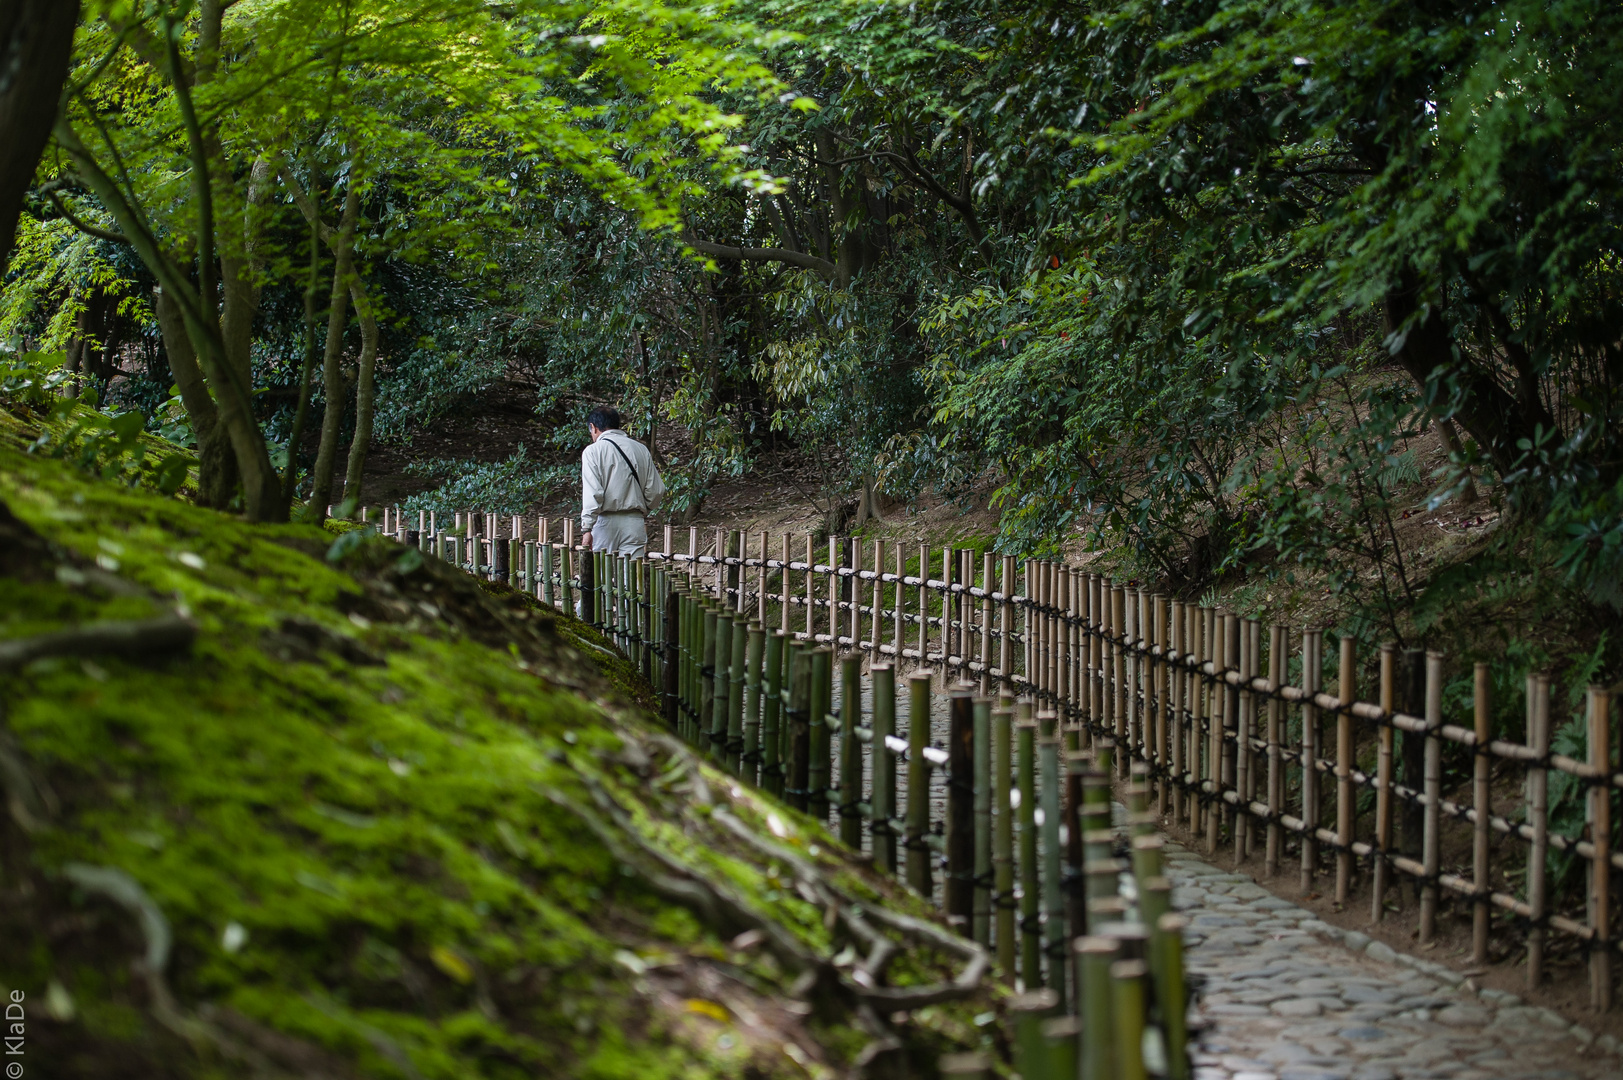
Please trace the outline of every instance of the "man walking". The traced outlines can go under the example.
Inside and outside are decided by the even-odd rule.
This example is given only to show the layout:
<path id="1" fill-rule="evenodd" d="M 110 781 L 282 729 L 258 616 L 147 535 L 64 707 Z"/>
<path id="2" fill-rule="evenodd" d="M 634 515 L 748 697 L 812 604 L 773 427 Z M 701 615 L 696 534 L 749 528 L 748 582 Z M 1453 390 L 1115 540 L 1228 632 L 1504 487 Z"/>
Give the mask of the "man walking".
<path id="1" fill-rule="evenodd" d="M 620 429 L 620 416 L 613 408 L 599 407 L 588 415 L 588 428 L 592 441 L 582 453 L 582 543 L 586 548 L 635 557 L 644 556 L 647 541 L 646 516 L 656 510 L 666 489 L 649 450 Z"/>

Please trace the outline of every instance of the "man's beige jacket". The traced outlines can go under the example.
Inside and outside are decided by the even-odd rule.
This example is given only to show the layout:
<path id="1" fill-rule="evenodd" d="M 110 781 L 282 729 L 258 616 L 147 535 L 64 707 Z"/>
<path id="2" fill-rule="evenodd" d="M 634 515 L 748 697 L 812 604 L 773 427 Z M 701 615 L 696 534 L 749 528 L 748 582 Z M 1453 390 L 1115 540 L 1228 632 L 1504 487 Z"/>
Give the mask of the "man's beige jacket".
<path id="1" fill-rule="evenodd" d="M 581 525 L 583 531 L 590 532 L 601 514 L 632 512 L 646 516 L 656 511 L 666 489 L 649 450 L 620 429 L 610 429 L 585 448 L 582 455 L 583 506 Z"/>

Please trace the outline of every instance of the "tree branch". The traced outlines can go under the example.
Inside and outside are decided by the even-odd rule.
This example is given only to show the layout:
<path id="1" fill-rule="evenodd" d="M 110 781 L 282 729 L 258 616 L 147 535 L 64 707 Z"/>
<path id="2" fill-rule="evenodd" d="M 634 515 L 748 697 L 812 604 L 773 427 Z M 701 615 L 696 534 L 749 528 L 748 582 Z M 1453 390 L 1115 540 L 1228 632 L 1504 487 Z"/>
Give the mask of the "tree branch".
<path id="1" fill-rule="evenodd" d="M 826 280 L 833 280 L 836 268 L 832 262 L 811 254 L 780 248 L 763 248 L 739 247 L 712 243 L 695 239 L 685 231 L 680 236 L 681 241 L 692 250 L 714 257 L 748 262 L 779 263 L 797 266 L 815 271 Z"/>
<path id="2" fill-rule="evenodd" d="M 76 217 L 60 200 L 55 191 L 46 193 L 61 216 L 82 233 L 100 239 L 133 246 L 131 239 L 123 234 L 109 231 L 91 225 Z"/>

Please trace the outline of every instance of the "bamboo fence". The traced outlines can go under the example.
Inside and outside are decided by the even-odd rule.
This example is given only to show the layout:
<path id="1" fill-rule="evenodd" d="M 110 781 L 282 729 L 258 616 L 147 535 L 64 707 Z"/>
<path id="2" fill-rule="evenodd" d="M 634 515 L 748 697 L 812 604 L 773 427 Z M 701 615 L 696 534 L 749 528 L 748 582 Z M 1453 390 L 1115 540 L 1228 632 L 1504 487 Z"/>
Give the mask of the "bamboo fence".
<path id="1" fill-rule="evenodd" d="M 1612 840 L 1612 795 L 1623 783 L 1613 757 L 1609 691 L 1591 686 L 1586 703 L 1587 760 L 1551 753 L 1551 678 L 1527 676 L 1525 741 L 1492 738 L 1489 666 L 1476 664 L 1469 725 L 1444 717 L 1444 656 L 1380 646 L 1375 703 L 1360 699 L 1355 641 L 1340 637 L 1335 687 L 1326 687 L 1323 630 L 1291 630 L 1133 587 L 1056 562 L 883 542 L 666 528 L 641 560 L 583 551 L 571 523 L 509 521 L 510 537 L 492 514 L 459 514 L 449 530 L 422 514 L 413 530 L 385 510 L 382 530 L 478 574 L 498 578 L 602 627 L 663 693 L 666 720 L 731 770 L 825 821 L 833 814 L 843 840 L 859 848 L 865 827 L 875 863 L 929 896 L 940 868 L 947 915 L 996 951 L 1006 973 L 1066 967 L 1067 926 L 1085 928 L 1096 833 L 1083 822 L 1090 790 L 1109 807 L 1108 780 L 1088 763 L 1107 760 L 1115 778 L 1142 775 L 1146 821 L 1175 821 L 1203 839 L 1209 856 L 1261 857 L 1270 877 L 1294 861 L 1303 893 L 1324 888 L 1346 904 L 1358 873 L 1371 882 L 1371 921 L 1380 921 L 1407 886 L 1418 899 L 1420 944 L 1433 942 L 1445 893 L 1469 905 L 1474 963 L 1486 962 L 1491 914 L 1524 927 L 1528 986 L 1543 980 L 1553 933 L 1587 953 L 1592 1006 L 1608 1010 L 1613 992 L 1612 872 L 1623 864 Z M 951 687 L 947 746 L 932 745 L 927 724 L 931 679 L 916 672 L 908 679 L 909 729 L 899 735 L 894 702 L 903 666 L 934 671 Z M 1567 776 L 1581 789 L 1585 826 L 1576 838 L 1550 828 L 1551 776 Z M 1548 863 L 1556 851 L 1582 863 L 1584 896 L 1552 897 Z M 947 770 L 947 821 L 931 823 L 925 793 L 932 770 Z M 1443 756 L 1471 762 L 1465 797 L 1444 797 Z M 1494 766 L 1520 771 L 1516 806 L 1493 806 Z M 1520 890 L 1494 886 L 1496 870 L 1525 873 Z M 855 708 L 833 709 L 835 677 Z M 897 806 L 895 782 L 905 768 L 908 805 Z M 871 718 L 860 716 L 861 686 L 871 691 Z"/>

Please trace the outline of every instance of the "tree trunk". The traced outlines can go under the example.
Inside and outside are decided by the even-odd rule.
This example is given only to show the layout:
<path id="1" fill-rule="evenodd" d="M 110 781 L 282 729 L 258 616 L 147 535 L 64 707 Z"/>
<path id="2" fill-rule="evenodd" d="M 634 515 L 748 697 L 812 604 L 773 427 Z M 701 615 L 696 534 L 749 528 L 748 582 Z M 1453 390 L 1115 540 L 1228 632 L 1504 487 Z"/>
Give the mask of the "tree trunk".
<path id="1" fill-rule="evenodd" d="M 173 299 L 160 287 L 153 290 L 154 309 L 161 331 L 170 368 L 195 434 L 199 459 L 199 505 L 215 509 L 225 509 L 237 490 L 239 477 L 236 458 L 202 374 L 182 316 Z"/>
<path id="2" fill-rule="evenodd" d="M 221 318 L 221 331 L 228 360 L 236 376 L 245 385 L 252 385 L 251 343 L 253 322 L 261 302 L 261 287 L 258 279 L 259 261 L 255 256 L 255 234 L 250 215 L 268 196 L 272 172 L 268 161 L 256 160 L 251 168 L 247 204 L 244 209 L 242 255 L 222 246 L 220 259 L 223 300 Z"/>
<path id="3" fill-rule="evenodd" d="M 346 400 L 346 384 L 341 368 L 343 337 L 347 319 L 348 281 L 353 265 L 353 236 L 358 209 L 358 188 L 352 183 L 348 191 L 338 232 L 332 244 L 335 260 L 326 345 L 323 361 L 324 413 L 320 440 L 314 472 L 309 517 L 318 523 L 325 518 L 328 504 L 332 496 L 334 471 Z"/>
<path id="4" fill-rule="evenodd" d="M 294 420 L 288 443 L 288 460 L 283 482 L 283 500 L 290 505 L 296 494 L 299 451 L 307 428 L 312 389 L 312 379 L 317 351 L 316 320 L 319 274 L 320 266 L 319 223 L 313 219 L 310 223 L 310 274 L 305 294 L 305 340 Z"/>
<path id="5" fill-rule="evenodd" d="M 360 326 L 362 341 L 356 388 L 356 421 L 347 463 L 343 501 L 360 504 L 362 496 L 362 477 L 373 428 L 374 371 L 379 335 L 375 313 L 367 296 L 358 279 L 352 279 L 351 294 Z"/>
<path id="6" fill-rule="evenodd" d="M 1550 431 L 1555 429 L 1554 419 L 1537 399 L 1519 401 L 1498 384 L 1491 374 L 1469 360 L 1456 358 L 1449 333 L 1440 312 L 1433 310 L 1409 329 L 1402 346 L 1393 356 L 1424 391 L 1439 367 L 1453 377 L 1461 391 L 1458 406 L 1451 417 L 1475 439 L 1502 476 L 1514 470 L 1522 455 L 1517 442 L 1524 438 L 1532 440 L 1537 427 Z M 1418 285 L 1411 274 L 1406 274 L 1399 287 L 1388 292 L 1383 303 L 1387 333 L 1396 332 L 1419 313 Z"/>
<path id="7" fill-rule="evenodd" d="M 13 246 L 23 194 L 32 183 L 41 154 L 55 122 L 79 13 L 80 0 L 10 0 L 0 4 L 0 146 L 6 149 L 0 153 L 0 274 L 4 271 Z"/>

